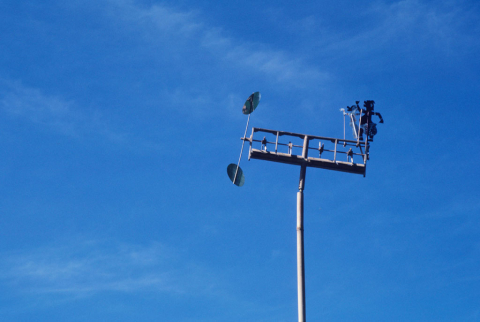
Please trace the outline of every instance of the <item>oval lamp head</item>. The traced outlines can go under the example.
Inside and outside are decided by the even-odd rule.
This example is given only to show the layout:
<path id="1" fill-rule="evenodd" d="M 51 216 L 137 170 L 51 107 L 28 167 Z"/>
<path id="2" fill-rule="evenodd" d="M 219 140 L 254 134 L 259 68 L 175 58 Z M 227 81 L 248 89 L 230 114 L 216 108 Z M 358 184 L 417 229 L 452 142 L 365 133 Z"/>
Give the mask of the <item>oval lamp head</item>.
<path id="1" fill-rule="evenodd" d="M 252 94 L 251 94 L 247 100 L 246 101 L 242 109 L 242 113 L 246 115 L 251 114 L 257 107 L 261 98 L 261 96 L 260 92 L 256 92 Z"/>
<path id="2" fill-rule="evenodd" d="M 228 165 L 227 169 L 227 173 L 231 181 L 236 185 L 240 187 L 244 185 L 245 179 L 245 177 L 241 168 L 239 166 L 237 172 L 237 165 L 232 163 Z M 236 173 L 236 177 L 235 179 L 235 175 Z"/>

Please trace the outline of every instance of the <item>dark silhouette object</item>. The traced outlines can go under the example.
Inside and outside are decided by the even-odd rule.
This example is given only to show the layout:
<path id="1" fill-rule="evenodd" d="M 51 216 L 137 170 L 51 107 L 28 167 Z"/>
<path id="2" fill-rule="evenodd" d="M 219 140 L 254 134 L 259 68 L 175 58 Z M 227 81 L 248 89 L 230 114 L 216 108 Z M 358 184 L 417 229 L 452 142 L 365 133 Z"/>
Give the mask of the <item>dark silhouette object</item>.
<path id="1" fill-rule="evenodd" d="M 319 150 L 318 148 L 319 152 L 319 158 L 321 158 L 321 156 L 324 150 L 324 144 L 321 142 L 319 142 Z"/>
<path id="2" fill-rule="evenodd" d="M 353 162 L 353 156 L 354 154 L 352 148 L 350 148 L 347 153 L 347 160 Z"/>
<path id="3" fill-rule="evenodd" d="M 369 142 L 372 142 L 374 137 L 377 133 L 376 123 L 372 122 L 372 116 L 376 115 L 380 119 L 379 123 L 385 123 L 380 113 L 374 111 L 374 106 L 375 102 L 371 100 L 364 101 L 364 109 L 359 108 L 359 101 L 356 101 L 356 104 L 346 108 L 350 115 L 351 115 L 358 111 L 360 118 L 358 133 L 358 139 L 363 141 L 363 134 L 365 133 L 367 137 Z M 353 124 L 354 129 L 355 131 L 355 125 Z"/>
<path id="4" fill-rule="evenodd" d="M 266 152 L 267 150 L 267 141 L 265 135 L 261 142 L 262 146 L 262 151 L 264 148 Z"/>

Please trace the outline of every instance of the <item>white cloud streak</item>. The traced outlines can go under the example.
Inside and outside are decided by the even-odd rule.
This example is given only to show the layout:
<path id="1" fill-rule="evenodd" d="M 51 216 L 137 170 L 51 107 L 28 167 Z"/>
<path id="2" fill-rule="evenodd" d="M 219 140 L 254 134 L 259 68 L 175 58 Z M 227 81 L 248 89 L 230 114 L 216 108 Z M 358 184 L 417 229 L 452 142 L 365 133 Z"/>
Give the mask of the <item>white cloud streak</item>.
<path id="1" fill-rule="evenodd" d="M 362 55 L 381 50 L 399 50 L 417 53 L 419 47 L 426 48 L 446 54 L 459 51 L 458 46 L 465 47 L 478 46 L 474 35 L 479 29 L 474 8 L 469 8 L 461 3 L 452 2 L 440 3 L 428 3 L 417 0 L 402 0 L 391 3 L 380 1 L 368 6 L 359 14 L 370 22 L 358 29 L 353 26 L 344 34 L 336 33 L 334 26 L 325 26 L 317 21 L 319 18 L 312 15 L 294 22 L 288 16 L 280 20 L 304 29 L 317 28 L 316 34 L 312 32 L 305 32 L 308 42 L 319 44 L 318 51 L 332 58 L 354 50 L 356 54 Z M 332 77 L 327 70 L 320 70 L 318 66 L 306 63 L 303 57 L 259 43 L 249 42 L 229 37 L 228 32 L 217 26 L 211 26 L 199 11 L 183 11 L 161 4 L 156 4 L 149 7 L 142 7 L 135 0 L 109 1 L 110 7 L 119 13 L 115 18 L 136 25 L 150 41 L 161 42 L 166 39 L 173 40 L 167 45 L 179 49 L 187 46 L 200 55 L 204 49 L 220 61 L 247 71 L 251 74 L 262 75 L 271 81 L 296 87 L 314 83 L 317 87 L 322 84 L 326 84 Z M 477 28 L 468 28 L 464 25 L 473 23 Z M 323 28 L 329 28 L 329 33 L 324 32 Z"/>
<path id="2" fill-rule="evenodd" d="M 99 109 L 86 109 L 81 107 L 73 100 L 66 99 L 58 95 L 49 95 L 40 89 L 31 87 L 25 86 L 19 81 L 15 81 L 0 79 L 0 109 L 10 117 L 15 118 L 24 119 L 67 136 L 80 140 L 88 138 L 101 139 L 110 144 L 120 145 L 124 147 L 134 149 L 161 150 L 161 144 L 143 140 L 140 141 L 128 133 L 122 132 L 110 125 L 110 123 Z"/>
<path id="3" fill-rule="evenodd" d="M 287 83 L 291 86 L 299 86 L 314 81 L 326 81 L 330 76 L 326 73 L 318 70 L 313 66 L 308 65 L 300 58 L 293 58 L 287 53 L 280 50 L 268 48 L 262 44 L 242 41 L 226 36 L 222 28 L 208 25 L 198 12 L 183 12 L 164 5 L 156 4 L 148 8 L 141 7 L 134 1 L 125 0 L 120 2 L 110 2 L 115 11 L 121 13 L 116 17 L 121 17 L 124 21 L 135 24 L 142 29 L 144 34 L 150 41 L 159 42 L 166 39 L 175 39 L 174 43 L 169 41 L 168 45 L 179 49 L 186 45 L 195 47 L 195 52 L 207 51 L 210 55 L 231 66 L 236 66 L 240 69 L 244 69 L 253 75 L 262 75 L 268 79 L 280 83 Z"/>
<path id="4" fill-rule="evenodd" d="M 25 86 L 20 81 L 0 80 L 2 87 L 0 91 L 0 109 L 13 117 L 27 119 L 32 122 L 52 128 L 66 135 L 78 138 L 87 134 L 99 134 L 113 141 L 121 141 L 123 136 L 108 129 L 105 124 L 100 113 L 96 111 L 91 114 L 82 113 L 80 109 L 73 100 L 67 100 L 59 96 L 46 94 L 39 89 Z"/>
<path id="5" fill-rule="evenodd" d="M 105 0 L 100 6 L 96 5 L 95 11 L 102 7 L 109 21 L 118 33 L 126 32 L 133 29 L 155 48 L 168 52 L 166 58 L 173 58 L 178 52 L 183 58 L 179 61 L 188 60 L 193 51 L 198 56 L 207 56 L 199 61 L 207 69 L 212 60 L 214 64 L 240 70 L 242 75 L 250 75 L 293 89 L 305 87 L 313 88 L 321 92 L 330 87 L 328 83 L 335 79 L 332 75 L 307 62 L 301 57 L 295 57 L 290 53 L 257 43 L 247 42 L 229 37 L 227 31 L 212 25 L 198 11 L 182 11 L 163 4 L 144 6 L 133 0 Z M 351 31 L 343 37 L 339 35 L 314 37 L 312 33 L 308 33 L 309 41 L 318 43 L 319 51 L 325 54 L 327 63 L 330 59 L 340 59 L 347 62 L 352 55 L 361 60 L 364 69 L 384 56 L 372 60 L 371 53 L 398 48 L 407 51 L 414 51 L 415 46 L 428 46 L 434 44 L 437 49 L 446 53 L 453 51 L 458 52 L 456 45 L 470 43 L 465 33 L 461 33 L 460 17 L 466 17 L 471 21 L 473 14 L 452 4 L 453 11 L 442 10 L 439 6 L 427 4 L 417 0 L 404 0 L 390 4 L 378 2 L 370 7 L 362 15 L 378 17 L 371 26 L 357 32 Z M 46 94 L 39 89 L 25 87 L 21 83 L 8 81 L 0 97 L 0 108 L 12 115 L 28 119 L 32 122 L 52 127 L 65 134 L 76 137 L 92 134 L 100 134 L 110 141 L 124 143 L 129 140 L 128 135 L 108 127 L 105 118 L 97 111 L 86 113 L 76 106 L 74 101 L 57 96 Z M 162 101 L 174 104 L 176 111 L 188 110 L 187 116 L 199 118 L 204 111 L 197 107 L 198 113 L 193 107 L 203 106 L 218 99 L 202 90 L 193 90 L 184 86 L 172 85 L 174 89 L 170 88 L 160 90 Z M 317 25 L 313 16 L 308 16 L 308 26 Z M 189 61 L 182 64 L 188 67 Z M 395 45 L 398 40 L 401 45 Z M 236 96 L 236 92 L 229 95 Z"/>
<path id="6" fill-rule="evenodd" d="M 450 2 L 442 3 L 433 2 L 429 3 L 417 0 L 404 0 L 391 3 L 377 2 L 361 14 L 367 20 L 372 22 L 365 28 L 360 28 L 345 37 L 335 36 L 335 39 L 330 38 L 325 46 L 329 53 L 349 53 L 353 50 L 356 55 L 364 55 L 382 51 L 398 51 L 404 54 L 412 53 L 414 55 L 436 52 L 447 56 L 454 53 L 461 54 L 468 48 L 479 47 L 475 35 L 478 31 L 478 22 L 474 10 L 470 10 L 461 3 Z M 467 28 L 468 23 L 473 23 L 477 28 Z"/>
<path id="7" fill-rule="evenodd" d="M 84 242 L 73 245 L 45 247 L 25 252 L 1 254 L 0 281 L 21 294 L 60 295 L 73 298 L 90 296 L 106 291 L 127 293 L 148 292 L 184 295 L 188 296 L 197 295 L 203 296 L 213 294 L 217 288 L 217 282 L 208 271 L 197 264 L 182 260 L 181 256 L 174 250 L 157 243 L 146 247 L 127 245 L 123 245 L 110 247 L 98 242 Z"/>
<path id="8" fill-rule="evenodd" d="M 324 81 L 328 80 L 330 76 L 325 72 L 321 72 L 313 66 L 309 66 L 304 63 L 301 58 L 290 58 L 286 52 L 267 49 L 259 50 L 252 49 L 258 47 L 255 43 L 251 43 L 235 44 L 234 40 L 222 36 L 221 32 L 213 30 L 207 30 L 202 37 L 202 45 L 214 53 L 218 53 L 225 61 L 236 64 L 254 74 L 261 73 L 274 80 L 279 83 L 283 83 L 288 84 L 294 87 L 305 87 L 305 84 L 315 81 Z"/>
<path id="9" fill-rule="evenodd" d="M 20 82 L 2 81 L 3 88 L 0 94 L 0 107 L 6 112 L 12 116 L 26 118 L 33 122 L 51 126 L 56 128 L 65 134 L 76 136 L 78 135 L 78 130 L 76 125 L 83 117 L 73 109 L 74 102 L 65 100 L 57 96 L 48 96 L 43 94 L 40 90 L 23 86 Z"/>

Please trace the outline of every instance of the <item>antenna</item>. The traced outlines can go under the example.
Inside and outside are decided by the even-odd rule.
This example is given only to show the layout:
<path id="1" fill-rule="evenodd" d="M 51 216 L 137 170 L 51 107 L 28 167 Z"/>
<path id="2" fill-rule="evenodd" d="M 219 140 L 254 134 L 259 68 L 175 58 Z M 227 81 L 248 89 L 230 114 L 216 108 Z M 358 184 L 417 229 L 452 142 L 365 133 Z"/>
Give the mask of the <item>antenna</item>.
<path id="1" fill-rule="evenodd" d="M 253 92 L 247 99 L 242 109 L 242 113 L 249 116 L 248 117 L 244 135 L 242 139 L 242 145 L 239 158 L 237 165 L 233 163 L 229 164 L 227 168 L 227 173 L 232 183 L 240 187 L 245 183 L 245 177 L 242 170 L 239 165 L 241 160 L 247 131 L 251 114 L 257 107 L 261 98 L 260 92 Z"/>
<path id="2" fill-rule="evenodd" d="M 365 142 L 373 142 L 373 138 L 377 133 L 377 129 L 376 124 L 372 120 L 372 116 L 378 116 L 380 120 L 379 124 L 380 123 L 385 123 L 380 113 L 374 111 L 374 106 L 375 102 L 372 100 L 364 101 L 364 109 L 360 108 L 359 101 L 356 101 L 356 104 L 351 106 L 347 106 L 346 110 L 343 108 L 339 110 L 342 111 L 344 118 L 344 140 L 345 138 L 345 117 L 347 114 L 350 119 L 350 125 L 352 129 L 354 138 L 356 139 L 358 144 L 363 138 L 363 134 L 367 135 L 366 136 Z M 358 116 L 358 125 L 356 119 Z"/>

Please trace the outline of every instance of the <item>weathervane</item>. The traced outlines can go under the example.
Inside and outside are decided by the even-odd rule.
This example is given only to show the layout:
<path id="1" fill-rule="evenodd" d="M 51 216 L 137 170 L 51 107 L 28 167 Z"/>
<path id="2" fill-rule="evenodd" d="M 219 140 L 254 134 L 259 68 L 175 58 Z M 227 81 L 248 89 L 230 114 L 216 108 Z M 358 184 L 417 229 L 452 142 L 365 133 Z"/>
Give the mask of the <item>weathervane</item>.
<path id="1" fill-rule="evenodd" d="M 366 175 L 366 166 L 369 159 L 369 146 L 377 132 L 376 125 L 372 120 L 372 116 L 377 115 L 380 119 L 380 123 L 384 123 L 381 114 L 374 112 L 374 100 L 364 101 L 364 109 L 360 108 L 357 100 L 356 104 L 341 110 L 344 116 L 344 138 L 340 139 L 257 128 L 253 127 L 251 137 L 246 137 L 250 115 L 258 105 L 260 98 L 260 92 L 254 92 L 245 103 L 242 112 L 249 115 L 242 144 L 239 161 L 236 165 L 232 163 L 227 168 L 227 172 L 230 179 L 236 186 L 242 186 L 246 180 L 240 166 L 245 141 L 250 142 L 249 159 L 257 159 L 301 166 L 300 167 L 299 190 L 297 194 L 297 280 L 298 288 L 298 316 L 299 322 L 305 322 L 306 317 L 305 292 L 304 245 L 303 228 L 304 206 L 304 197 L 303 192 L 305 185 L 306 168 L 310 167 Z M 345 116 L 349 117 L 355 140 L 345 140 Z M 261 132 L 262 139 L 255 139 L 254 134 Z M 309 152 L 315 152 L 314 156 L 309 156 Z M 365 133 L 365 141 L 362 140 Z M 268 137 L 272 138 L 269 142 Z M 291 143 L 297 141 L 297 144 Z"/>

